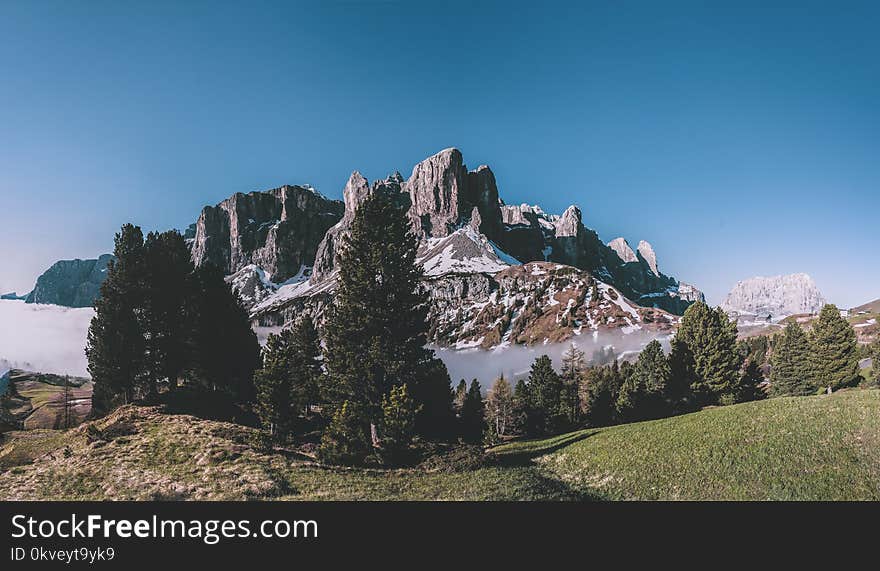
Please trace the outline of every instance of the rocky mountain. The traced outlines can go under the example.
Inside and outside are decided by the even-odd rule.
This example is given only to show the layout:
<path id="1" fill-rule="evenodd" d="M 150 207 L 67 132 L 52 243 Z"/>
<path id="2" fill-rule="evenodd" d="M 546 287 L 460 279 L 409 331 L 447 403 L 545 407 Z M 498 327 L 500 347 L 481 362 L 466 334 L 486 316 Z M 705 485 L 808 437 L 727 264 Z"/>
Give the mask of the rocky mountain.
<path id="1" fill-rule="evenodd" d="M 691 303 L 704 298 L 698 289 L 661 273 L 652 245 L 642 240 L 635 252 L 622 237 L 603 244 L 596 232 L 585 226 L 581 209 L 573 204 L 560 215 L 547 214 L 537 205 L 507 205 L 501 200 L 494 174 L 486 164 L 470 171 L 458 149 L 448 148 L 416 164 L 407 180 L 398 172 L 372 183 L 355 170 L 343 189 L 343 201 L 330 200 L 308 186 L 286 186 L 262 192 L 237 193 L 213 206 L 207 206 L 184 234 L 197 265 L 209 262 L 222 268 L 257 324 L 283 325 L 304 311 L 321 320 L 335 288 L 338 255 L 358 206 L 373 193 L 386 193 L 405 211 L 420 242 L 418 259 L 425 269 L 425 286 L 431 298 L 432 340 L 439 345 L 488 347 L 506 343 L 538 343 L 606 329 L 626 330 L 667 328 Z M 29 302 L 90 306 L 98 292 L 109 255 L 99 260 L 60 262 L 40 278 Z"/>
<path id="2" fill-rule="evenodd" d="M 407 180 L 398 173 L 372 183 L 355 170 L 343 189 L 343 203 L 327 200 L 309 188 L 288 186 L 262 193 L 238 194 L 201 213 L 192 241 L 194 262 L 214 261 L 229 273 L 228 279 L 248 307 L 256 323 L 281 326 L 305 311 L 320 319 L 333 294 L 338 253 L 358 206 L 372 193 L 386 193 L 406 212 L 420 241 L 419 260 L 426 272 L 425 286 L 431 298 L 432 340 L 441 345 L 490 347 L 505 343 L 535 343 L 558 340 L 604 328 L 623 330 L 668 328 L 690 303 L 704 298 L 698 289 L 661 273 L 656 255 L 648 242 L 641 242 L 636 254 L 622 237 L 606 245 L 595 232 L 584 225 L 580 208 L 573 205 L 560 215 L 546 214 L 538 205 L 507 205 L 500 199 L 495 177 L 488 165 L 469 170 L 459 150 L 450 147 L 416 164 Z M 279 238 L 278 225 L 283 226 L 287 234 L 301 237 L 291 246 Z M 296 227 L 307 219 L 313 223 L 308 229 Z M 620 309 L 620 302 L 633 309 L 633 313 Z"/>
<path id="3" fill-rule="evenodd" d="M 100 293 L 100 287 L 107 275 L 107 265 L 114 257 L 109 254 L 105 254 L 96 259 L 79 260 L 81 259 L 58 261 L 39 277 L 34 288 L 25 298 L 25 303 L 49 304 L 60 305 L 70 307 L 91 307 Z"/>
<path id="4" fill-rule="evenodd" d="M 285 186 L 264 192 L 237 193 L 216 205 L 205 207 L 198 219 L 191 243 L 193 259 L 197 265 L 209 261 L 232 275 L 248 265 L 256 265 L 266 272 L 268 278 L 276 282 L 282 282 L 300 273 L 304 266 L 313 266 L 319 244 L 327 232 L 343 217 L 344 207 L 343 202 L 327 199 L 308 186 Z"/>
<path id="5" fill-rule="evenodd" d="M 792 315 L 817 313 L 826 302 L 812 278 L 803 273 L 789 275 L 766 277 L 756 277 L 738 282 L 720 306 L 727 311 L 747 316 L 756 316 L 763 319 L 769 318 L 775 320 Z"/>

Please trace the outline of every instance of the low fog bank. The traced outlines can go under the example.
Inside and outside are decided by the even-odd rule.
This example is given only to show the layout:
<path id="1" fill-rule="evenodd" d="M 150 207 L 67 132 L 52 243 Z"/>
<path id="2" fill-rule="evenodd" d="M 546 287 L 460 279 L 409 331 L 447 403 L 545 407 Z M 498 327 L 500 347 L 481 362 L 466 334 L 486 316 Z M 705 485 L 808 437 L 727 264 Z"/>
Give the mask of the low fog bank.
<path id="1" fill-rule="evenodd" d="M 28 304 L 15 300 L 1 300 L 0 305 L 0 367 L 19 368 L 32 371 L 88 377 L 85 349 L 88 327 L 94 313 L 93 308 L 69 308 L 51 305 Z"/>
<path id="2" fill-rule="evenodd" d="M 67 308 L 58 306 L 27 304 L 21 301 L 2 300 L 0 304 L 0 374 L 5 367 L 44 372 L 88 377 L 87 362 L 84 352 L 89 324 L 95 312 L 90 308 Z M 432 347 L 448 369 L 453 383 L 457 384 L 460 379 L 478 379 L 486 390 L 501 373 L 511 381 L 527 376 L 532 363 L 540 355 L 549 355 L 557 369 L 561 366 L 562 356 L 571 343 L 528 346 L 511 346 L 488 351 L 477 349 L 460 350 Z M 617 332 L 610 332 L 599 335 L 584 335 L 573 338 L 572 342 L 585 353 L 588 360 L 599 357 L 597 351 L 606 350 L 603 360 L 609 359 L 608 348 L 612 348 L 615 356 L 621 359 L 634 359 L 647 343 L 658 338 L 667 350 L 671 335 L 637 331 L 627 335 Z M 282 327 L 254 327 L 262 345 L 270 333 L 278 333 Z"/>
<path id="3" fill-rule="evenodd" d="M 595 336 L 591 335 L 577 336 L 568 342 L 527 347 L 518 345 L 490 350 L 473 349 L 457 350 L 449 348 L 432 347 L 448 369 L 453 384 L 457 384 L 463 378 L 469 382 L 474 378 L 479 380 L 484 390 L 488 389 L 493 381 L 502 374 L 511 382 L 528 375 L 531 365 L 538 356 L 547 355 L 552 359 L 554 367 L 559 370 L 562 363 L 562 356 L 569 348 L 572 343 L 585 353 L 585 358 L 593 365 L 607 364 L 611 360 L 609 347 L 618 359 L 627 360 L 635 360 L 640 352 L 651 340 L 658 339 L 667 352 L 671 337 L 669 333 L 660 334 L 653 332 L 634 332 L 627 335 L 620 333 L 607 333 Z"/>

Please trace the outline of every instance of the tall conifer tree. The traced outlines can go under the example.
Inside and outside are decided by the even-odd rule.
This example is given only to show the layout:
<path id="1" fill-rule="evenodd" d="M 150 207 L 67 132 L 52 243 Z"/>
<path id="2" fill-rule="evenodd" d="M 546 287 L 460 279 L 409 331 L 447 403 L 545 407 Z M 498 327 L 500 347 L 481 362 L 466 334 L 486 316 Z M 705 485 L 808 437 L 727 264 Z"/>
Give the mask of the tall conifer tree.
<path id="1" fill-rule="evenodd" d="M 176 229 L 161 233 L 149 232 L 144 245 L 144 308 L 142 318 L 146 346 L 145 361 L 145 374 L 149 392 L 156 392 L 157 382 L 166 381 L 171 388 L 176 387 L 190 358 L 190 324 L 181 317 L 185 315 L 192 274 L 194 270 L 190 251 L 182 235 Z"/>
<path id="2" fill-rule="evenodd" d="M 800 325 L 793 323 L 789 323 L 781 334 L 776 336 L 773 343 L 773 351 L 771 357 L 770 389 L 774 396 L 786 395 L 793 396 L 807 395 L 815 393 L 818 387 L 814 374 L 811 356 L 811 348 L 809 340 Z"/>
<path id="3" fill-rule="evenodd" d="M 476 443 L 481 441 L 486 426 L 485 421 L 486 416 L 485 411 L 485 404 L 482 397 L 481 390 L 481 386 L 478 380 L 473 379 L 469 389 L 465 396 L 460 417 L 461 435 L 465 442 Z"/>
<path id="4" fill-rule="evenodd" d="M 581 406 L 579 396 L 579 388 L 586 367 L 585 354 L 573 342 L 562 356 L 562 369 L 561 373 L 562 389 L 560 401 L 561 411 L 564 416 L 569 427 L 574 427 L 579 423 Z"/>
<path id="5" fill-rule="evenodd" d="M 859 373 L 857 340 L 853 327 L 842 317 L 838 308 L 832 304 L 826 304 L 822 309 L 818 318 L 813 326 L 811 340 L 813 349 L 812 356 L 815 377 L 820 386 L 829 386 L 834 390 L 854 385 L 860 378 Z"/>
<path id="6" fill-rule="evenodd" d="M 330 379 L 331 401 L 339 403 L 347 399 L 362 406 L 363 413 L 374 428 L 382 416 L 382 399 L 395 386 L 406 384 L 420 412 L 417 421 L 417 431 L 423 435 L 445 431 L 452 421 L 450 382 L 444 366 L 425 345 L 427 341 L 427 294 L 419 285 L 424 272 L 415 261 L 418 244 L 403 210 L 385 192 L 375 192 L 360 205 L 353 220 L 349 236 L 344 240 L 339 258 L 339 279 L 336 300 L 329 313 L 325 331 L 327 353 L 326 363 Z"/>
<path id="7" fill-rule="evenodd" d="M 712 309 L 704 303 L 698 302 L 687 308 L 675 338 L 687 344 L 693 357 L 694 381 L 691 388 L 699 404 L 717 404 L 723 396 L 736 394 L 743 357 L 736 347 L 737 327 L 721 308 Z"/>
<path id="8" fill-rule="evenodd" d="M 96 417 L 103 416 L 119 404 L 130 402 L 135 398 L 138 385 L 143 377 L 143 366 L 145 358 L 145 341 L 138 315 L 143 299 L 143 276 L 144 242 L 141 228 L 126 223 L 115 237 L 114 260 L 108 264 L 107 277 L 101 286 L 101 294 L 95 303 L 95 316 L 90 323 L 86 352 L 89 370 L 94 384 L 91 416 Z"/>
<path id="9" fill-rule="evenodd" d="M 260 346 L 251 325 L 247 312 L 224 278 L 222 271 L 212 264 L 206 263 L 195 270 L 192 280 L 193 284 L 188 311 L 192 326 L 192 357 L 188 366 L 191 378 L 204 387 L 228 393 L 240 402 L 251 402 L 255 396 L 253 373 L 260 365 Z"/>

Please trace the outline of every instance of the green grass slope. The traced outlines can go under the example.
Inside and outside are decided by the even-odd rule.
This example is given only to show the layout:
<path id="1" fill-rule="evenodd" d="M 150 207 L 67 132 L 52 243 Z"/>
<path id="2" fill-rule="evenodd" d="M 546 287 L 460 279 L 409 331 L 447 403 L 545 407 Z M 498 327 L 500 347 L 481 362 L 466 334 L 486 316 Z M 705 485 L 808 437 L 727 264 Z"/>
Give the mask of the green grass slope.
<path id="1" fill-rule="evenodd" d="M 876 390 L 851 390 L 828 395 L 797 398 L 781 398 L 710 409 L 678 417 L 564 435 L 571 443 L 542 455 L 542 447 L 555 448 L 553 440 L 515 443 L 496 449 L 503 454 L 527 452 L 537 455 L 537 461 L 547 474 L 568 484 L 576 491 L 610 499 L 681 500 L 880 500 L 880 393 Z"/>
<path id="2" fill-rule="evenodd" d="M 240 500 L 247 499 L 314 500 L 587 500 L 591 499 L 698 500 L 880 500 L 880 390 L 852 390 L 814 397 L 784 398 L 709 409 L 675 418 L 570 433 L 547 439 L 515 442 L 494 448 L 488 462 L 452 464 L 430 463 L 421 467 L 392 470 L 345 469 L 322 466 L 297 453 L 268 454 L 253 446 L 255 430 L 240 425 L 160 412 L 158 407 L 123 407 L 106 418 L 67 431 L 41 430 L 15 432 L 0 444 L 0 499 L 136 499 Z"/>

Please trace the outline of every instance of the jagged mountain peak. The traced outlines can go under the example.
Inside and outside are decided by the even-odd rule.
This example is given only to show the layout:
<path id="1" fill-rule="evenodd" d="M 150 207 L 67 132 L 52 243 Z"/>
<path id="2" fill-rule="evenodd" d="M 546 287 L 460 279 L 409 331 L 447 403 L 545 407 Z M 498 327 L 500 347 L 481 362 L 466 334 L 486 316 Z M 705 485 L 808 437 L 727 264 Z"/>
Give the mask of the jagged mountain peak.
<path id="1" fill-rule="evenodd" d="M 415 165 L 409 178 L 405 180 L 397 173 L 371 184 L 357 170 L 352 174 L 344 190 L 344 214 L 326 233 L 318 245 L 313 263 L 303 259 L 300 264 L 314 266 L 310 281 L 315 286 L 334 276 L 338 246 L 349 230 L 353 214 L 359 204 L 372 192 L 383 191 L 400 197 L 399 205 L 406 210 L 414 232 L 422 243 L 423 260 L 433 276 L 441 268 L 480 271 L 498 271 L 507 265 L 531 261 L 550 261 L 573 266 L 590 272 L 621 289 L 625 295 L 642 303 L 678 312 L 703 295 L 697 289 L 660 274 L 653 249 L 644 241 L 636 255 L 628 245 L 619 252 L 599 240 L 598 235 L 584 225 L 582 210 L 576 205 L 569 206 L 561 215 L 548 215 L 537 204 L 506 205 L 499 195 L 496 179 L 490 167 L 485 165 L 469 171 L 459 148 L 450 147 L 432 155 Z M 621 254 L 627 260 L 644 261 L 640 264 L 620 264 Z M 438 251 L 438 240 L 451 237 Z M 474 235 L 461 231 L 468 227 Z"/>
<path id="2" fill-rule="evenodd" d="M 621 237 L 617 237 L 606 245 L 613 250 L 624 263 L 638 262 L 638 258 L 625 238 Z"/>
<path id="3" fill-rule="evenodd" d="M 797 273 L 788 275 L 770 276 L 759 276 L 740 281 L 734 286 L 721 305 L 726 311 L 742 314 L 755 315 L 765 318 L 779 319 L 791 315 L 817 313 L 826 302 L 811 276 L 805 273 Z"/>
<path id="4" fill-rule="evenodd" d="M 656 276 L 660 276 L 656 254 L 651 244 L 645 240 L 641 240 L 637 247 L 637 251 L 646 262 L 651 270 Z"/>

